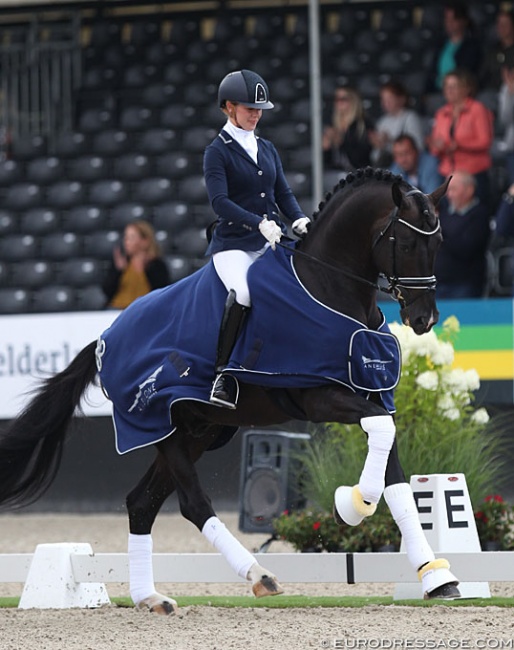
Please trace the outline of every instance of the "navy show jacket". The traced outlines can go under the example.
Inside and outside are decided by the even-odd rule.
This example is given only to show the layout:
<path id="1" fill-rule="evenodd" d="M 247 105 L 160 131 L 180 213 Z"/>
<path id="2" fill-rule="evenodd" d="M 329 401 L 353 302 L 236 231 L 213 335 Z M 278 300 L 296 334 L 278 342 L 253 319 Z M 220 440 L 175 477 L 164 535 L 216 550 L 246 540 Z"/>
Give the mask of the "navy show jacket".
<path id="1" fill-rule="evenodd" d="M 267 242 L 258 229 L 259 222 L 265 217 L 278 223 L 285 234 L 287 230 L 281 219 L 280 212 L 292 222 L 304 215 L 285 177 L 281 161 L 275 146 L 269 141 L 258 137 L 257 165 L 243 148 L 223 129 L 211 144 L 206 148 L 204 156 L 204 176 L 207 190 L 211 204 L 218 219 L 206 254 L 212 254 L 224 250 L 235 249 L 249 251 L 260 250 Z"/>

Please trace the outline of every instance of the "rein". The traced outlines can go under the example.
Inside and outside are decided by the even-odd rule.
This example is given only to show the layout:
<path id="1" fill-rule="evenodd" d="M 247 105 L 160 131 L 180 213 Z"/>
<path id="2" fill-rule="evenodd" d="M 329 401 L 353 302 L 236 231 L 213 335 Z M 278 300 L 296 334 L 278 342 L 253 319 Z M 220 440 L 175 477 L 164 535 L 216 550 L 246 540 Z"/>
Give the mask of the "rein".
<path id="1" fill-rule="evenodd" d="M 399 302 L 403 309 L 408 303 L 402 294 L 401 289 L 428 291 L 435 290 L 437 282 L 435 275 L 429 276 L 405 277 L 396 275 L 396 224 L 401 224 L 424 236 L 431 236 L 440 231 L 440 224 L 439 219 L 435 228 L 429 232 L 419 228 L 399 217 L 399 209 L 397 205 L 392 211 L 386 226 L 378 235 L 372 245 L 373 249 L 382 239 L 391 227 L 392 232 L 388 239 L 392 244 L 392 255 L 393 263 L 392 275 L 380 273 L 388 282 L 388 286 L 385 287 L 344 269 L 331 264 L 314 256 L 297 249 L 293 253 L 310 260 L 333 271 L 337 272 L 391 296 Z M 404 195 L 407 197 L 418 193 L 424 195 L 419 189 L 413 189 Z M 289 246 L 278 242 L 279 246 L 291 250 Z M 426 208 L 422 213 L 428 215 Z M 416 300 L 415 298 L 410 304 Z"/>
<path id="2" fill-rule="evenodd" d="M 315 262 L 321 266 L 323 266 L 331 270 L 342 274 L 350 278 L 358 281 L 379 290 L 385 291 L 387 289 L 375 283 L 359 276 L 345 269 L 337 267 L 314 256 L 297 249 L 293 249 L 293 254 Z M 288 250 L 292 250 L 291 247 L 278 241 L 276 245 Z"/>

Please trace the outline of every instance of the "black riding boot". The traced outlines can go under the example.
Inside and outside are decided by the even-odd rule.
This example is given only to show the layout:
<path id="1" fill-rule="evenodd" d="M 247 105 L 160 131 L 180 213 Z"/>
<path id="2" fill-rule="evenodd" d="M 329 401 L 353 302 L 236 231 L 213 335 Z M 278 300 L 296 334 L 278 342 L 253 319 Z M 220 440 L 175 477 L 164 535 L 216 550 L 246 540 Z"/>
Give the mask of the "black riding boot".
<path id="1" fill-rule="evenodd" d="M 228 295 L 221 324 L 218 342 L 216 364 L 216 371 L 218 374 L 215 379 L 211 391 L 210 402 L 233 409 L 237 408 L 236 407 L 239 391 L 239 387 L 237 379 L 233 376 L 220 373 L 229 360 L 231 353 L 242 328 L 247 313 L 250 308 L 237 303 L 235 291 L 231 290 Z"/>

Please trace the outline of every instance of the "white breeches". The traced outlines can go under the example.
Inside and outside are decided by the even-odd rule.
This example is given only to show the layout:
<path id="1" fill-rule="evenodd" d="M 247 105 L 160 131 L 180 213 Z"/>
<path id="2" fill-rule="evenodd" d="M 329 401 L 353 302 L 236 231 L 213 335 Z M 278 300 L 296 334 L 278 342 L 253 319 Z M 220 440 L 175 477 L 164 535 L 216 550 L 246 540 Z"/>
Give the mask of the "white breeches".
<path id="1" fill-rule="evenodd" d="M 247 273 L 249 268 L 257 258 L 261 256 L 269 245 L 267 243 L 263 248 L 258 251 L 253 251 L 231 250 L 221 251 L 213 255 L 213 263 L 218 276 L 228 291 L 233 290 L 236 292 L 236 299 L 239 304 L 250 308 L 251 300 L 247 282 Z"/>

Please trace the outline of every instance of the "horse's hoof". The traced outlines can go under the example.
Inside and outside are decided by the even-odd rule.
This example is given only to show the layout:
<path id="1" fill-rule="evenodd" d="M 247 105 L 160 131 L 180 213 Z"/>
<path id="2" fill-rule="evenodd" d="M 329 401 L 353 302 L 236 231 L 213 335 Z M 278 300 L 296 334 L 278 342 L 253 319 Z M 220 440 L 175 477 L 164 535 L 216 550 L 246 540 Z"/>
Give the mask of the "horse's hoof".
<path id="1" fill-rule="evenodd" d="M 461 598 L 461 594 L 457 586 L 458 584 L 457 582 L 453 582 L 442 585 L 431 592 L 424 594 L 424 600 L 437 599 L 442 599 L 451 600 Z"/>
<path id="2" fill-rule="evenodd" d="M 176 601 L 160 594 L 153 594 L 153 595 L 141 601 L 136 605 L 137 609 L 146 609 L 153 613 L 161 615 L 172 615 L 178 613 L 178 605 Z"/>
<path id="3" fill-rule="evenodd" d="M 252 585 L 252 590 L 256 598 L 260 598 L 261 597 L 278 595 L 284 593 L 283 589 L 274 576 L 267 575 L 263 575 L 260 581 Z"/>
<path id="4" fill-rule="evenodd" d="M 376 509 L 376 504 L 369 504 L 365 503 L 357 485 L 352 487 L 346 486 L 341 486 L 336 489 L 334 497 L 334 511 L 338 523 L 344 523 L 351 526 L 356 526 L 360 524 L 364 518 L 372 515 Z"/>
<path id="5" fill-rule="evenodd" d="M 462 596 L 457 588 L 459 583 L 456 577 L 451 573 L 449 562 L 443 558 L 439 558 L 427 563 L 418 571 L 418 575 L 421 580 L 425 600 L 438 598 L 451 599 L 459 598 Z"/>

